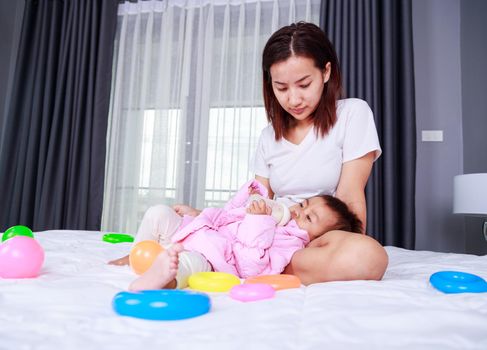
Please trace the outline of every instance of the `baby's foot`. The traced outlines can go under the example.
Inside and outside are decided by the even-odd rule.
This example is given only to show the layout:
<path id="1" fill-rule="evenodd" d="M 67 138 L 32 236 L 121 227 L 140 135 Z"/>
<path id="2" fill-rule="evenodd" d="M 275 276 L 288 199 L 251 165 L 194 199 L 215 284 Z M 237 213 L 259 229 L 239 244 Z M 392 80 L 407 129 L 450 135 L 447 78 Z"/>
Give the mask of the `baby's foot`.
<path id="1" fill-rule="evenodd" d="M 121 266 L 128 265 L 129 263 L 129 255 L 127 255 L 125 256 L 108 262 L 108 264 L 113 265 Z"/>
<path id="2" fill-rule="evenodd" d="M 135 291 L 142 290 L 147 290 L 169 288 L 175 288 L 175 279 L 179 263 L 178 257 L 183 248 L 182 244 L 174 244 L 172 247 L 164 251 L 158 255 L 149 269 L 129 285 L 129 290 Z"/>

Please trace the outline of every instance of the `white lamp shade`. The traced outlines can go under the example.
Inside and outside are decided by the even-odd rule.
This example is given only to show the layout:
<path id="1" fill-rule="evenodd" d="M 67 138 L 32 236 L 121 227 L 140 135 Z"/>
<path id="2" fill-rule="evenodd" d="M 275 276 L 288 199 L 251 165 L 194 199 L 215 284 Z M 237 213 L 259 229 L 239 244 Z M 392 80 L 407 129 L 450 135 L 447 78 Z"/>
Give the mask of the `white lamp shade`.
<path id="1" fill-rule="evenodd" d="M 471 174 L 459 175 L 454 177 L 454 198 L 453 213 L 466 214 L 477 216 L 487 216 L 487 173 L 479 173 L 477 174 Z"/>

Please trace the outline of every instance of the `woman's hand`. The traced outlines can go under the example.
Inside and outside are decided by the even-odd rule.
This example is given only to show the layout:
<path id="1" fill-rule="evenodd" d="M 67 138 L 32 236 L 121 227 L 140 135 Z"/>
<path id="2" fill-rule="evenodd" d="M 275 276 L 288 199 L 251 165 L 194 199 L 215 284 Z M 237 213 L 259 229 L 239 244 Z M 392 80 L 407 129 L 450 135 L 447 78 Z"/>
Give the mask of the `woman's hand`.
<path id="1" fill-rule="evenodd" d="M 182 216 L 186 215 L 195 217 L 199 215 L 201 212 L 201 210 L 195 209 L 187 205 L 181 204 L 177 204 L 172 207 L 178 215 Z"/>
<path id="2" fill-rule="evenodd" d="M 271 215 L 272 211 L 270 207 L 268 207 L 264 200 L 255 200 L 247 207 L 246 212 L 250 214 L 259 215 Z"/>

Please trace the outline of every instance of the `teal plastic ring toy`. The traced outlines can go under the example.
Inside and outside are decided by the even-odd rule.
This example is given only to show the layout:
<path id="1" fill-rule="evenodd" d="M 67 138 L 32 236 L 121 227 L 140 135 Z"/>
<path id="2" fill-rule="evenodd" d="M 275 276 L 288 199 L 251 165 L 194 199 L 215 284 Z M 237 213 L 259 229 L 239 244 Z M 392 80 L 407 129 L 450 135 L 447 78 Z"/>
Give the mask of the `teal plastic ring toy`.
<path id="1" fill-rule="evenodd" d="M 468 273 L 456 271 L 440 271 L 431 275 L 429 280 L 433 287 L 445 293 L 476 293 L 487 292 L 487 282 L 482 278 L 476 275 Z"/>
<path id="2" fill-rule="evenodd" d="M 211 307 L 211 302 L 209 296 L 203 293 L 181 290 L 149 290 L 137 292 L 128 292 L 124 291 L 116 294 L 113 300 L 112 305 L 115 311 L 120 315 L 151 320 L 180 320 L 199 316 L 208 313 Z"/>
<path id="3" fill-rule="evenodd" d="M 109 233 L 104 235 L 103 236 L 103 241 L 111 243 L 115 243 L 132 242 L 134 241 L 134 237 L 130 235 L 126 234 L 114 233 Z"/>

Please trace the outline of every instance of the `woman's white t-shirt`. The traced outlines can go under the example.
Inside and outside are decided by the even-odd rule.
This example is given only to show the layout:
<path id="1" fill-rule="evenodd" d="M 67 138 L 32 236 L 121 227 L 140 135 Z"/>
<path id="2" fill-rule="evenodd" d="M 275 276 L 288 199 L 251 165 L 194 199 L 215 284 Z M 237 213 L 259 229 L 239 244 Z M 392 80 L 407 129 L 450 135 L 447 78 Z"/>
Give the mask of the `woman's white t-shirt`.
<path id="1" fill-rule="evenodd" d="M 317 134 L 315 128 L 311 128 L 300 144 L 296 145 L 283 138 L 276 142 L 274 131 L 271 125 L 262 130 L 254 160 L 254 174 L 269 179 L 271 188 L 275 194 L 275 199 L 289 206 L 316 195 L 329 194 L 334 195 L 339 181 L 343 163 L 362 157 L 371 151 L 375 151 L 375 160 L 381 155 L 381 149 L 372 112 L 366 101 L 353 98 L 337 101 L 337 122 L 324 138 Z"/>

